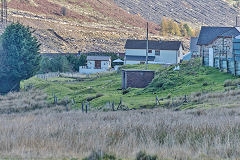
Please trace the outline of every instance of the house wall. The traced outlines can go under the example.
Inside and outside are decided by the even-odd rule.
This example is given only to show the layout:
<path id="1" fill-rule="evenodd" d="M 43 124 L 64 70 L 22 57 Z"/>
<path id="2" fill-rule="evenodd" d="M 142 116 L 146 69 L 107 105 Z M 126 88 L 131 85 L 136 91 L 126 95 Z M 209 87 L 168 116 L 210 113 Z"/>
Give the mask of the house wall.
<path id="1" fill-rule="evenodd" d="M 101 69 L 110 69 L 111 67 L 111 61 L 101 61 Z M 95 67 L 95 61 L 87 61 L 87 67 L 90 69 L 94 69 Z"/>
<path id="2" fill-rule="evenodd" d="M 87 61 L 87 67 L 90 69 L 94 69 L 95 67 L 95 61 Z"/>
<path id="3" fill-rule="evenodd" d="M 174 50 L 160 50 L 160 56 L 156 55 L 155 54 L 155 50 L 152 50 L 152 53 L 148 53 L 148 56 L 155 56 L 155 62 L 165 64 L 175 64 L 180 63 L 183 57 L 183 50 L 182 46 L 181 46 L 178 51 Z M 137 56 L 146 56 L 146 50 L 142 49 L 126 49 L 126 55 Z M 125 64 L 139 64 L 142 62 L 138 61 L 126 61 L 125 59 Z"/>
<path id="4" fill-rule="evenodd" d="M 136 88 L 144 88 L 151 83 L 151 82 L 154 77 L 155 73 L 154 71 L 138 70 L 122 70 L 122 88 L 125 89 L 129 87 Z"/>
<path id="5" fill-rule="evenodd" d="M 125 64 L 132 64 L 130 65 L 135 64 L 140 64 L 142 62 L 138 61 L 131 61 L 127 60 L 129 61 L 125 61 Z"/>
<path id="6" fill-rule="evenodd" d="M 138 56 L 146 56 L 146 49 L 126 49 L 126 54 L 124 55 Z M 147 54 L 150 56 L 154 56 L 155 54 L 155 50 L 152 50 L 152 53 Z"/>
<path id="7" fill-rule="evenodd" d="M 101 69 L 110 69 L 111 67 L 111 62 L 109 61 L 101 61 Z"/>
<path id="8" fill-rule="evenodd" d="M 174 64 L 178 63 L 177 51 L 164 50 L 160 50 L 160 56 L 155 56 L 155 62 L 158 62 L 164 64 Z"/>

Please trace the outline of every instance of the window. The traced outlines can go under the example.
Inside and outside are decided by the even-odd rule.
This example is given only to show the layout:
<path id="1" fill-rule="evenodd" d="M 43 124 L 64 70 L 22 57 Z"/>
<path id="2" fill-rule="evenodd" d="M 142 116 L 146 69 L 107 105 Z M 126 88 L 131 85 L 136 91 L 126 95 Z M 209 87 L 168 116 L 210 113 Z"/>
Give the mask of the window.
<path id="1" fill-rule="evenodd" d="M 155 53 L 155 55 L 160 56 L 160 50 L 156 50 Z"/>
<path id="2" fill-rule="evenodd" d="M 148 53 L 152 53 L 152 50 L 148 50 Z"/>

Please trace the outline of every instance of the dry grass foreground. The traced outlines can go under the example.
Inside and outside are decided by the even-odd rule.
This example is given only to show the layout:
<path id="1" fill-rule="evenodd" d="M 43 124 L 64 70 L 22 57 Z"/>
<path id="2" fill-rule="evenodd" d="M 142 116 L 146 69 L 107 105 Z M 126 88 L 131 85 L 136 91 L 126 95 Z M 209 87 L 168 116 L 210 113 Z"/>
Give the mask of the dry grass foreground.
<path id="1" fill-rule="evenodd" d="M 55 107 L 51 107 L 45 104 L 44 100 L 46 97 L 40 91 L 28 91 L 30 92 L 12 93 L 6 96 L 1 96 L 1 111 L 8 106 L 18 108 L 22 106 L 28 110 L 13 110 L 13 112 L 2 112 L 0 115 L 0 152 L 1 158 L 34 159 L 48 159 L 81 158 L 89 156 L 92 151 L 101 151 L 109 154 L 113 154 L 120 158 L 134 159 L 136 155 L 139 151 L 145 151 L 149 154 L 155 154 L 161 159 L 235 159 L 240 156 L 240 111 L 239 107 L 226 108 L 220 107 L 213 109 L 205 109 L 178 111 L 167 110 L 163 109 L 141 110 L 122 112 L 91 112 L 87 114 L 80 111 L 73 110 L 68 112 L 63 111 L 59 112 Z M 36 108 L 24 104 L 32 104 L 37 100 L 41 106 Z M 22 99 L 18 103 L 16 99 Z M 13 106 L 10 101 L 14 102 Z M 5 103 L 9 100 L 9 104 Z"/>

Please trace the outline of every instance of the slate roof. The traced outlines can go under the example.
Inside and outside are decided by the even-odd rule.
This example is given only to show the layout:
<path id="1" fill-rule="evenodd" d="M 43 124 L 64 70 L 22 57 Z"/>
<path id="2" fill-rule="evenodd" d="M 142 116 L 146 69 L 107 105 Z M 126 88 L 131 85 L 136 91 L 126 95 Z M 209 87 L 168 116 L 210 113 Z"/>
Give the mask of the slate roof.
<path id="1" fill-rule="evenodd" d="M 179 50 L 179 49 L 182 44 L 182 42 L 180 41 L 162 41 L 150 40 L 148 41 L 149 45 L 148 43 L 148 48 L 154 50 Z M 132 40 L 128 39 L 126 42 L 125 47 L 125 49 L 146 49 L 146 46 L 147 40 Z"/>
<path id="2" fill-rule="evenodd" d="M 216 39 L 219 37 L 235 37 L 240 34 L 239 30 L 237 28 L 233 27 L 214 27 L 206 26 L 202 26 L 201 29 L 198 40 L 197 44 L 200 45 L 207 45 L 211 43 Z"/>
<path id="3" fill-rule="evenodd" d="M 103 61 L 110 61 L 108 60 L 112 57 L 108 56 L 87 56 L 87 59 L 85 60 L 90 61 L 100 60 Z"/>
<path id="4" fill-rule="evenodd" d="M 146 56 L 132 56 L 126 55 L 125 60 L 130 61 L 146 61 Z M 154 61 L 155 57 L 156 56 L 148 56 L 148 61 Z"/>

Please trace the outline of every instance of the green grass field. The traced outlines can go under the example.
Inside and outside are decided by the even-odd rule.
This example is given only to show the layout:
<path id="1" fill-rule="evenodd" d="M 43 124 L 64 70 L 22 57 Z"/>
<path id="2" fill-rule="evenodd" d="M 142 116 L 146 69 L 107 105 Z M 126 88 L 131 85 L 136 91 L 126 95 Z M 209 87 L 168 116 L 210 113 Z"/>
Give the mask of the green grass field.
<path id="1" fill-rule="evenodd" d="M 58 97 L 59 103 L 63 103 L 74 99 L 75 103 L 71 106 L 74 108 L 80 108 L 83 101 L 89 100 L 92 108 L 99 108 L 104 107 L 113 102 L 117 105 L 122 98 L 122 103 L 130 108 L 150 108 L 155 107 L 156 101 L 156 96 L 160 99 L 167 100 L 191 95 L 195 93 L 224 92 L 226 89 L 223 84 L 227 81 L 238 79 L 230 74 L 221 72 L 217 69 L 209 67 L 202 67 L 199 59 L 198 59 L 189 62 L 185 62 L 180 65 L 180 71 L 173 71 L 175 66 L 171 66 L 165 67 L 161 65 L 148 65 L 148 70 L 155 70 L 156 72 L 155 78 L 149 86 L 143 89 L 132 88 L 128 88 L 126 94 L 122 94 L 121 85 L 121 72 L 117 73 L 101 74 L 100 76 L 92 75 L 88 78 L 77 80 L 69 78 L 65 78 L 61 77 L 57 78 L 50 78 L 46 80 L 36 78 L 36 77 L 23 81 L 21 85 L 26 86 L 30 85 L 47 93 L 49 103 L 53 103 L 53 97 L 54 95 Z M 125 69 L 144 69 L 146 65 L 128 65 L 122 67 Z M 231 88 L 236 88 L 236 85 Z"/>

